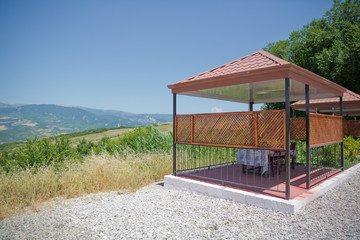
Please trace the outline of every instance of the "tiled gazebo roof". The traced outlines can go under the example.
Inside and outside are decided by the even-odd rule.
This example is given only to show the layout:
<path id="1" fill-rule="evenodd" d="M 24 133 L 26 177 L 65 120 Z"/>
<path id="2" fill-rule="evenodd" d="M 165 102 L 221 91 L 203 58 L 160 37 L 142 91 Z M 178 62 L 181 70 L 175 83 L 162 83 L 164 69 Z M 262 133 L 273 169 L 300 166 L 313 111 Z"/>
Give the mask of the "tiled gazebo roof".
<path id="1" fill-rule="evenodd" d="M 251 103 L 280 102 L 284 101 L 284 78 L 290 78 L 290 100 L 295 101 L 304 99 L 304 84 L 310 85 L 310 96 L 313 98 L 324 98 L 329 97 L 342 96 L 345 89 L 335 83 L 296 65 L 288 62 L 262 50 L 212 69 L 167 86 L 172 90 L 172 93 L 209 98 L 225 100 L 246 103 Z"/>

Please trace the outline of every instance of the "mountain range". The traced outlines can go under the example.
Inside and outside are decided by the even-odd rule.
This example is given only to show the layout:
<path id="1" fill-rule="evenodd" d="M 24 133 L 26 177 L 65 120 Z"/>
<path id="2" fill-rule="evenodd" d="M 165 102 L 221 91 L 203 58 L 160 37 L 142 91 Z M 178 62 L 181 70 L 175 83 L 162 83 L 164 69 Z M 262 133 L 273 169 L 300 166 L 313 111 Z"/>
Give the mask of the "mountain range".
<path id="1" fill-rule="evenodd" d="M 27 137 L 33 137 L 36 135 L 39 137 L 47 137 L 61 134 L 100 128 L 114 128 L 126 126 L 140 126 L 151 125 L 157 123 L 172 122 L 172 114 L 138 114 L 120 111 L 95 109 L 80 107 L 69 107 L 51 104 L 32 104 L 26 105 L 0 103 L 0 143 L 20 141 L 25 141 Z"/>

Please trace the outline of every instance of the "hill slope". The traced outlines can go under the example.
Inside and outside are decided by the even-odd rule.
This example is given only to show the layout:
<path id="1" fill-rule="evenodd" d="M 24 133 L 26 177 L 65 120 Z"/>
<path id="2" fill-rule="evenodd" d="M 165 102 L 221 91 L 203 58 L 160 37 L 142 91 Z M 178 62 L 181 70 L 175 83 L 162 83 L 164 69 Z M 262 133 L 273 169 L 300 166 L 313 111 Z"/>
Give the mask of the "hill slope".
<path id="1" fill-rule="evenodd" d="M 119 111 L 103 110 L 91 109 L 79 107 L 67 107 L 51 104 L 29 105 L 12 105 L 0 103 L 0 143 L 23 141 L 28 137 L 34 137 L 35 135 L 42 137 L 52 136 L 61 134 L 106 127 L 107 128 L 113 128 L 123 126 L 141 126 L 150 125 L 156 123 L 170 122 L 173 116 L 169 114 L 136 114 Z"/>

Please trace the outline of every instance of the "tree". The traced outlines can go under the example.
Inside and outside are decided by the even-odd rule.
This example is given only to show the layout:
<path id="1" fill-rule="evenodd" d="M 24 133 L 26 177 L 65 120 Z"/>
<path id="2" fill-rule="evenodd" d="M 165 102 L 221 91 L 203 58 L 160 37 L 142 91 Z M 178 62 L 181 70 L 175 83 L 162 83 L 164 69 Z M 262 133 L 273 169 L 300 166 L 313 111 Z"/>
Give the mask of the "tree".
<path id="1" fill-rule="evenodd" d="M 287 40 L 283 40 L 274 43 L 270 43 L 263 49 L 283 59 L 303 67 L 340 85 L 357 93 L 360 93 L 360 0 L 347 0 L 343 1 L 335 0 L 332 7 L 321 19 L 314 19 L 311 23 L 304 25 L 301 30 L 292 32 Z M 264 109 L 269 109 L 276 108 L 278 104 L 265 104 Z"/>

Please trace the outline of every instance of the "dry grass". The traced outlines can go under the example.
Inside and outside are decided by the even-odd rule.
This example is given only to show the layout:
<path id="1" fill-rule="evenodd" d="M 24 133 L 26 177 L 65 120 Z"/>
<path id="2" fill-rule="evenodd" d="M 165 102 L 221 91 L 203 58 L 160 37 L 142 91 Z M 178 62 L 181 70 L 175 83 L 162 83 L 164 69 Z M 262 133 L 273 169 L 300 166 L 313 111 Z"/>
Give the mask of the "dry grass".
<path id="1" fill-rule="evenodd" d="M 51 166 L 40 169 L 38 172 L 24 171 L 13 173 L 0 173 L 0 219 L 20 213 L 26 208 L 29 207 L 36 210 L 36 205 L 42 202 L 57 197 L 63 197 L 68 198 L 80 196 L 84 194 L 121 189 L 136 189 L 155 181 L 163 180 L 163 176 L 170 173 L 172 168 L 171 159 L 171 155 L 161 154 L 133 154 L 126 157 L 116 156 L 112 156 L 105 154 L 100 156 L 92 156 L 85 159 L 84 163 L 78 163 L 66 162 L 64 167 L 61 171 L 57 171 Z"/>
<path id="2" fill-rule="evenodd" d="M 159 124 L 156 126 L 154 127 L 160 130 L 162 132 L 169 132 L 173 131 L 173 123 L 171 122 L 167 123 L 163 123 Z"/>

